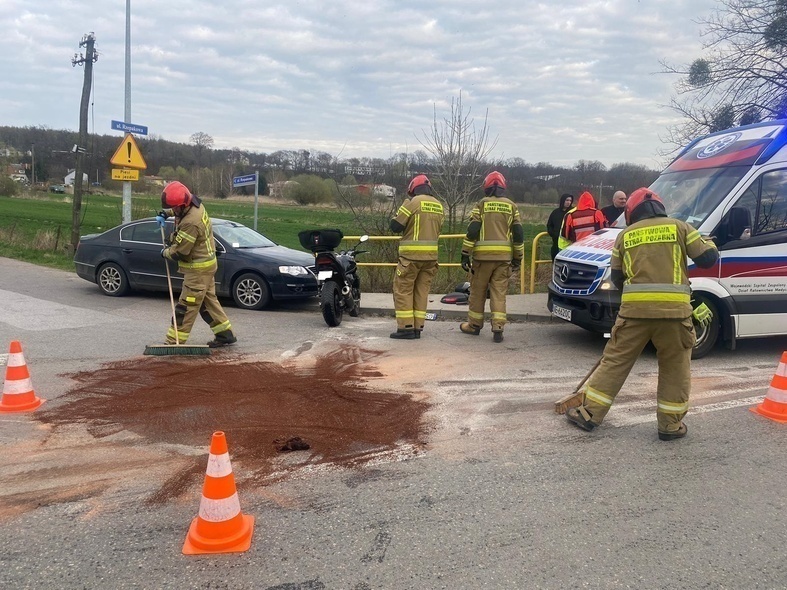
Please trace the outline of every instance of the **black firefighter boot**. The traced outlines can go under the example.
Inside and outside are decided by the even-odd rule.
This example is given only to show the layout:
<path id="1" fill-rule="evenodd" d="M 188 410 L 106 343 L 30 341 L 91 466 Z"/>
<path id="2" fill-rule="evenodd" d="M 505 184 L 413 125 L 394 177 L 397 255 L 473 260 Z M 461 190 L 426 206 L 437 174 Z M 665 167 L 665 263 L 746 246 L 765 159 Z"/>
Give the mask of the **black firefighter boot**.
<path id="1" fill-rule="evenodd" d="M 397 331 L 390 334 L 390 338 L 395 339 L 416 339 L 417 337 L 416 333 L 413 327 L 411 325 L 410 327 L 398 328 Z"/>
<path id="2" fill-rule="evenodd" d="M 225 330 L 215 334 L 214 340 L 208 342 L 207 345 L 211 348 L 216 348 L 230 345 L 236 343 L 237 339 L 234 335 L 231 330 Z"/>

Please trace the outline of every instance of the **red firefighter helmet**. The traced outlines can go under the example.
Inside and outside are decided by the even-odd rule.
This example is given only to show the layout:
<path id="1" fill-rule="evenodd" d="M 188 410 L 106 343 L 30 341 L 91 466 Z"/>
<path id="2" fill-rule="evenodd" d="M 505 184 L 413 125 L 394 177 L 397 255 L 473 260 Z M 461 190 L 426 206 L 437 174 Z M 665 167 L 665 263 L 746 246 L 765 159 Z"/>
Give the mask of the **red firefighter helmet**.
<path id="1" fill-rule="evenodd" d="M 666 216 L 666 212 L 664 204 L 658 194 L 644 187 L 636 190 L 631 194 L 626 203 L 625 208 L 625 216 L 626 224 L 630 225 L 640 220 L 658 216 Z"/>
<path id="2" fill-rule="evenodd" d="M 407 190 L 407 194 L 411 197 L 415 195 L 415 191 L 418 187 L 425 186 L 431 187 L 431 183 L 426 175 L 422 174 L 413 178 L 410 183 Z"/>
<path id="3" fill-rule="evenodd" d="M 496 186 L 506 189 L 507 187 L 505 177 L 501 173 L 497 171 L 493 171 L 486 176 L 483 183 L 483 188 L 485 191 Z"/>
<path id="4" fill-rule="evenodd" d="M 186 207 L 191 204 L 192 196 L 190 192 L 186 186 L 180 182 L 176 181 L 166 185 L 162 193 L 161 198 L 162 206 L 166 208 L 182 206 L 180 207 Z"/>

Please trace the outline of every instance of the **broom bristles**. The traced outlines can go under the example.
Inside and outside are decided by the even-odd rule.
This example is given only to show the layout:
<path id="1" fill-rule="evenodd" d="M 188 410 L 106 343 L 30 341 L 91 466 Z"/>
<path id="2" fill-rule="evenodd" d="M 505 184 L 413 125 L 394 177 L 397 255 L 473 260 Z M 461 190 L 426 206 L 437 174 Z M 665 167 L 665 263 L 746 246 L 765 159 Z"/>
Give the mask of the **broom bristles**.
<path id="1" fill-rule="evenodd" d="M 212 350 L 206 345 L 149 345 L 145 347 L 144 355 L 167 356 L 174 355 L 197 356 L 205 355 L 209 356 Z"/>

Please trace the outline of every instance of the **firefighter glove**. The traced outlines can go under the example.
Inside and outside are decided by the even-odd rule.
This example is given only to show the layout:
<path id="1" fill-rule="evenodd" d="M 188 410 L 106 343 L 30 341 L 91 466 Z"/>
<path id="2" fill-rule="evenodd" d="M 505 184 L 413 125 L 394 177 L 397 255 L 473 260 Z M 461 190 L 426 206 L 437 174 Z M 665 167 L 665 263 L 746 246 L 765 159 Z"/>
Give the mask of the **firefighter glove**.
<path id="1" fill-rule="evenodd" d="M 162 215 L 163 214 L 158 214 L 155 219 L 159 226 L 163 228 L 164 226 L 165 228 L 166 220 L 166 216 Z"/>
<path id="2" fill-rule="evenodd" d="M 168 258 L 167 253 L 167 248 L 162 248 L 160 252 L 161 257 L 164 258 Z"/>
<path id="3" fill-rule="evenodd" d="M 692 315 L 694 320 L 703 327 L 707 327 L 712 322 L 713 315 L 709 307 L 705 303 L 701 303 L 700 305 L 693 310 Z"/>
<path id="4" fill-rule="evenodd" d="M 521 265 L 521 259 L 512 259 L 511 264 L 512 270 L 516 271 L 516 270 L 520 269 Z"/>
<path id="5" fill-rule="evenodd" d="M 465 254 L 462 254 L 461 259 L 461 265 L 462 269 L 466 272 L 470 272 L 471 267 L 471 263 L 470 256 Z"/>

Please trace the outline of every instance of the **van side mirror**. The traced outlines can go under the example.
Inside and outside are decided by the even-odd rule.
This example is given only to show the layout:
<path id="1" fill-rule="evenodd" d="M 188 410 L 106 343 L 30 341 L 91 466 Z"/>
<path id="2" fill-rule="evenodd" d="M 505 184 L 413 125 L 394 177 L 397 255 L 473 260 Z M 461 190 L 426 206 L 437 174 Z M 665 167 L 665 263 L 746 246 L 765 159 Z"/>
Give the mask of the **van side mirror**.
<path id="1" fill-rule="evenodd" d="M 726 226 L 726 236 L 727 240 L 732 240 L 747 239 L 751 237 L 751 215 L 749 209 L 742 207 L 734 207 L 728 212 Z"/>

